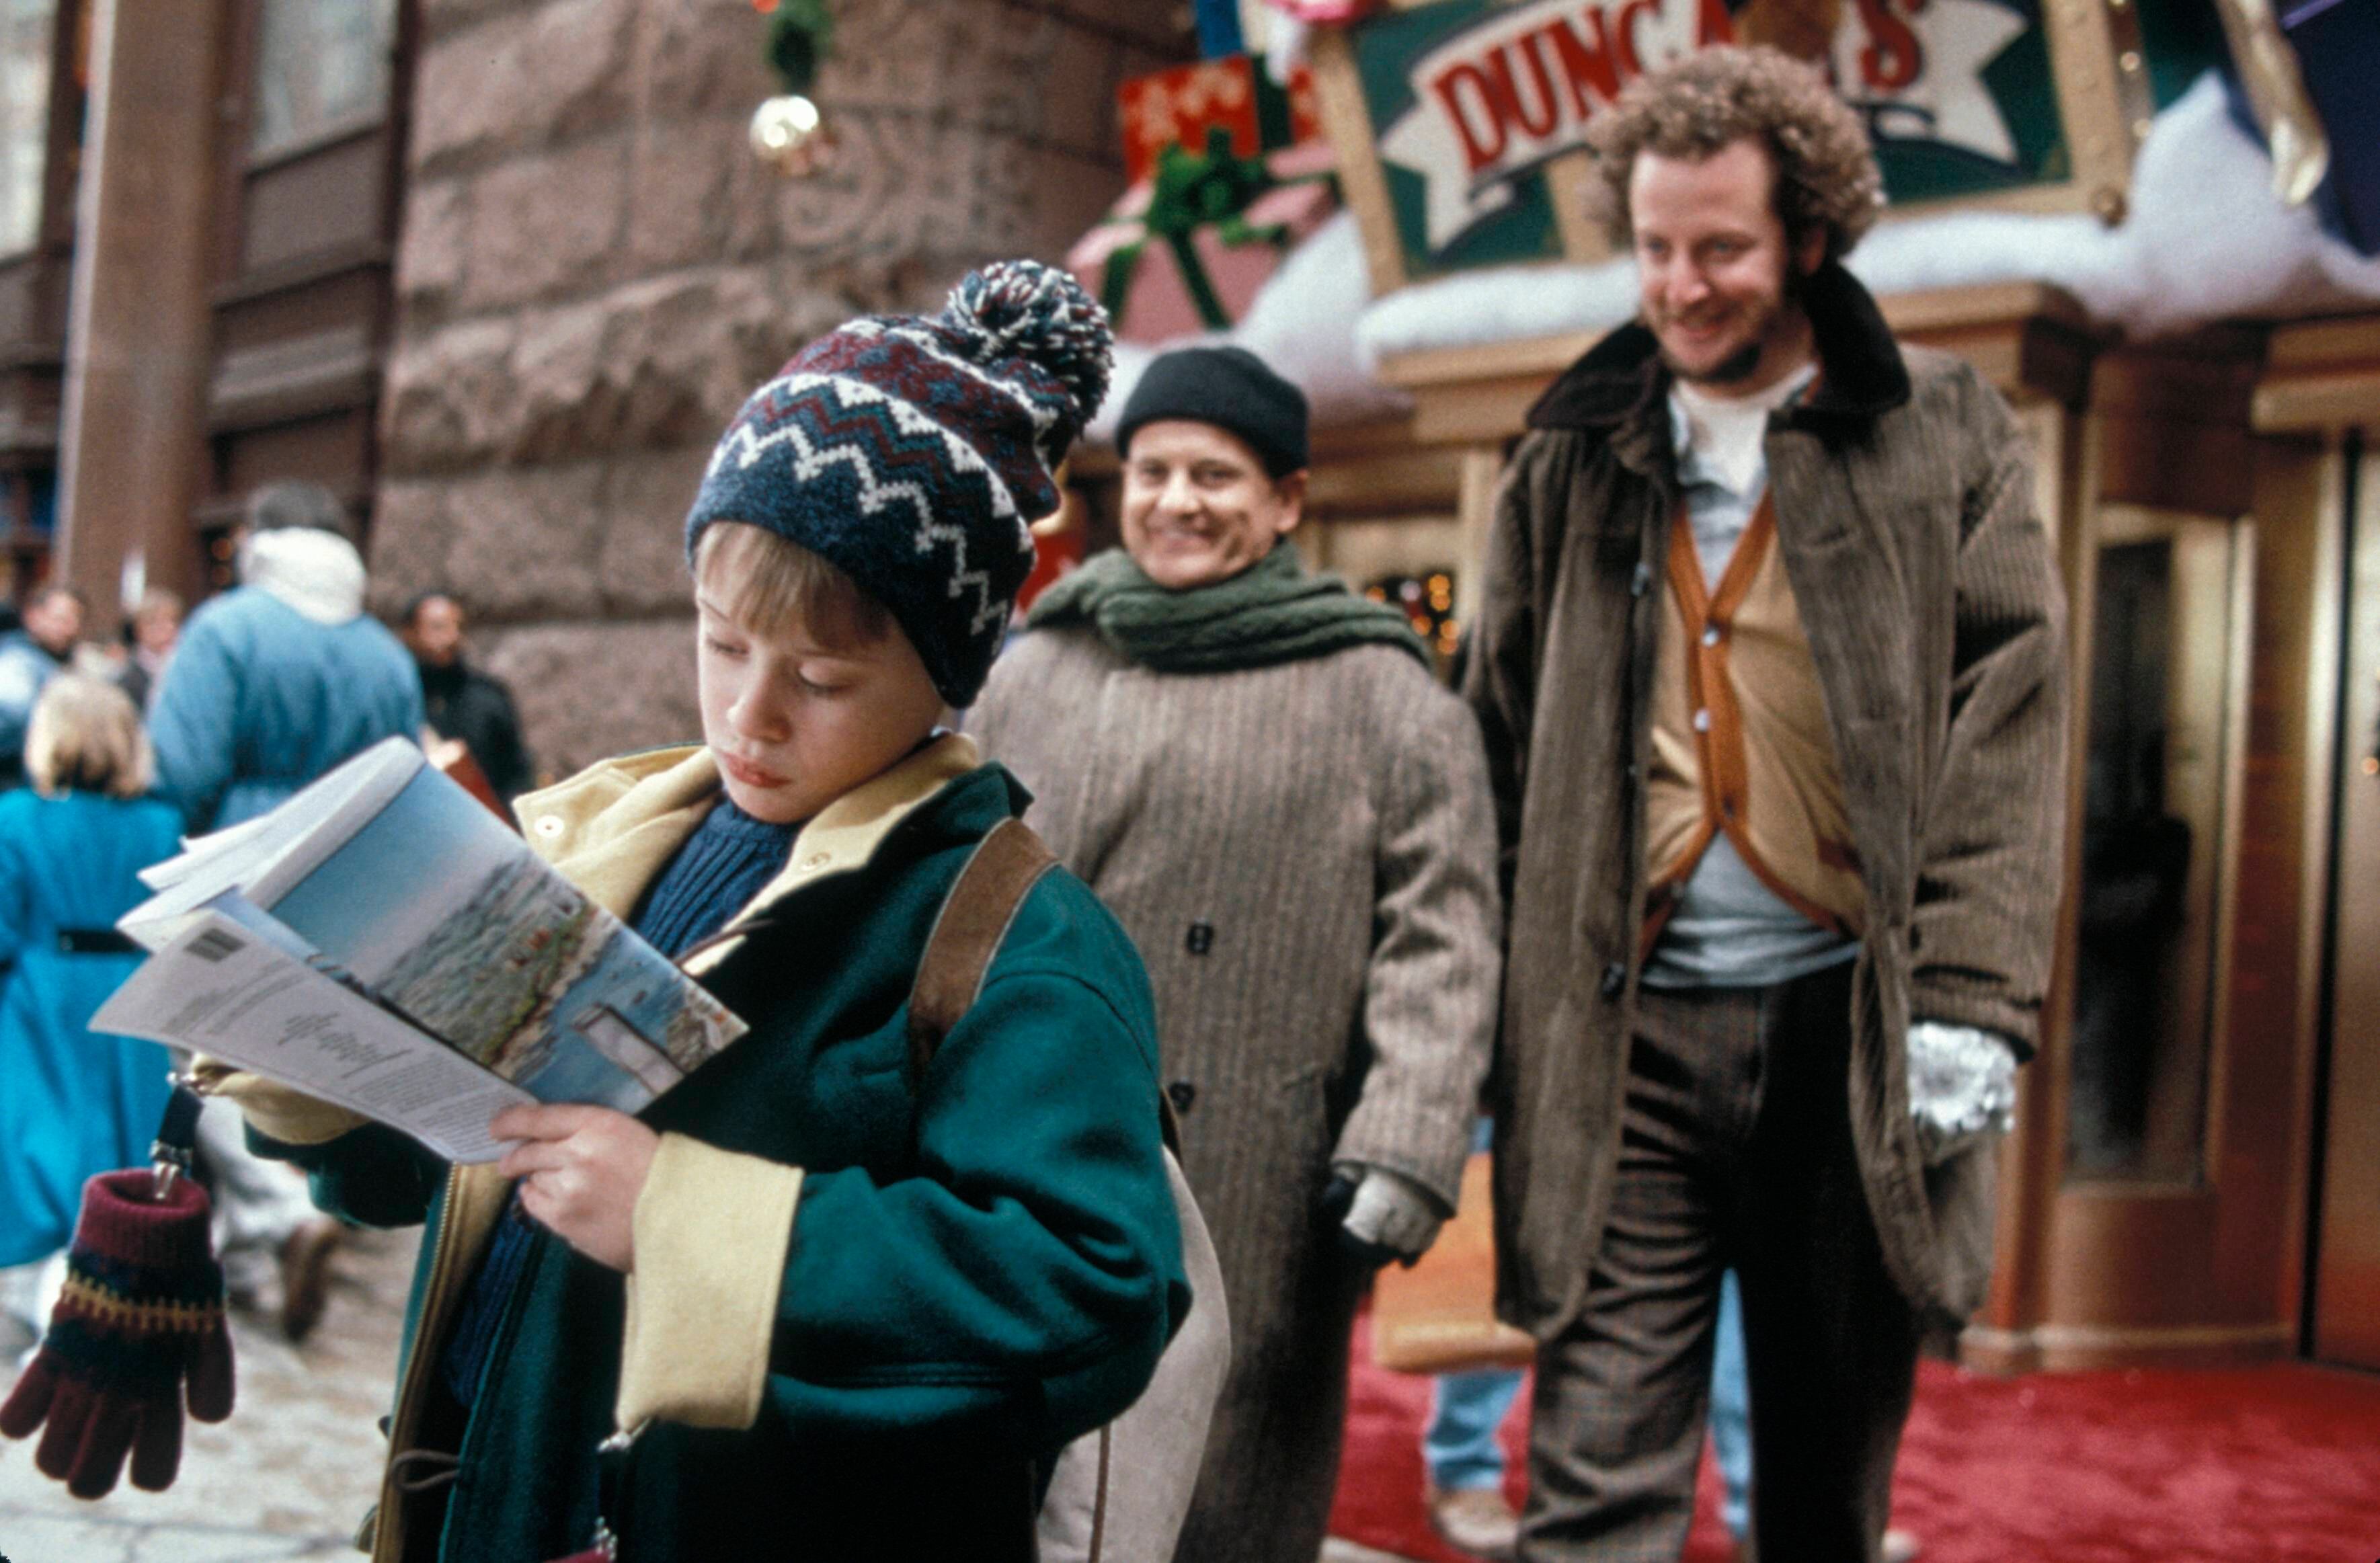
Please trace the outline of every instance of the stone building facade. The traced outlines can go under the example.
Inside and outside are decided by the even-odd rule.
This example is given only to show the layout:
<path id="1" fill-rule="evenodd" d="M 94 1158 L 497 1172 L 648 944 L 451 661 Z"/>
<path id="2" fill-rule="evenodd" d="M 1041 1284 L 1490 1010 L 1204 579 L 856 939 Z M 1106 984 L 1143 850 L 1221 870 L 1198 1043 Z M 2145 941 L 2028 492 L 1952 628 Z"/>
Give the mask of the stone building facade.
<path id="1" fill-rule="evenodd" d="M 385 380 L 371 554 L 376 605 L 386 613 L 431 586 L 451 590 L 469 610 L 478 660 L 513 686 L 541 769 L 559 775 L 608 753 L 698 734 L 682 522 L 711 442 L 747 393 L 809 337 L 865 310 L 932 308 L 965 268 L 1005 254 L 1054 259 L 1105 210 L 1123 185 L 1112 106 L 1117 81 L 1193 55 L 1186 9 L 1127 0 L 850 0 L 837 6 L 834 45 L 815 93 L 840 144 L 832 166 L 808 179 L 783 178 L 748 151 L 745 127 L 755 106 L 778 89 L 761 58 L 761 27 L 744 0 L 428 0 L 421 21 L 396 273 L 397 323 Z"/>

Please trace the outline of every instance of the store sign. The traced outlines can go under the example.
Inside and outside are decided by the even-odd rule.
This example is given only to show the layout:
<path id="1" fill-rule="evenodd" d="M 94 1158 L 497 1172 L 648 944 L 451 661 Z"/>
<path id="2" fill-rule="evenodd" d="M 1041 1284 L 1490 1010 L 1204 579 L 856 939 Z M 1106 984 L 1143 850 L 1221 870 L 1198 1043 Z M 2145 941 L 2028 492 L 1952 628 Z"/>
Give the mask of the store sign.
<path id="1" fill-rule="evenodd" d="M 1432 249 L 1440 248 L 1475 223 L 1512 201 L 1512 179 L 1555 155 L 1584 146 L 1588 122 L 1630 79 L 1696 48 L 1733 40 L 1730 15 L 1722 0 L 1618 0 L 1606 4 L 1542 0 L 1498 14 L 1423 55 L 1405 73 L 1415 104 L 1380 137 L 1381 156 L 1419 174 L 1427 184 L 1426 231 Z"/>
<path id="2" fill-rule="evenodd" d="M 1983 72 L 2027 31 L 2028 23 L 2019 12 L 1990 0 L 1859 0 L 1835 35 L 1832 54 L 1833 79 L 1847 101 L 1868 115 L 1871 134 L 1882 141 L 1925 141 L 1958 150 L 1998 164 L 2014 165 L 2020 153 L 2007 116 Z"/>
<path id="3" fill-rule="evenodd" d="M 1788 0 L 1442 0 L 1385 12 L 1350 30 L 1350 55 L 1392 207 L 1396 242 L 1407 277 L 1562 252 L 1544 170 L 1585 151 L 1591 127 L 1632 80 L 1701 48 L 1784 31 L 1811 39 L 1807 52 L 1870 127 L 1890 199 L 1898 203 L 1996 196 L 2070 183 L 2077 174 L 2053 65 L 2051 31 L 2079 23 L 2044 18 L 2044 0 L 1844 0 L 1822 6 Z"/>

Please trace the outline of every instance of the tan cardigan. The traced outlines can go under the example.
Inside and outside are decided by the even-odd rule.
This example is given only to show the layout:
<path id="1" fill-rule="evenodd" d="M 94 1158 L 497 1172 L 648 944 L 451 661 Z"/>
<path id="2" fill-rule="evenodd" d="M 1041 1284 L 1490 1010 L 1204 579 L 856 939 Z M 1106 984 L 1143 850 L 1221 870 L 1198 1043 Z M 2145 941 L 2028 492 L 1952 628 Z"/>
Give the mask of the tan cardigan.
<path id="1" fill-rule="evenodd" d="M 1780 900 L 1821 927 L 1856 938 L 1864 929 L 1865 900 L 1821 685 L 1790 581 L 1775 544 L 1776 518 L 1772 500 L 1763 497 L 1714 591 L 1706 589 L 1689 526 L 1673 526 L 1658 651 L 1646 793 L 1645 865 L 1648 903 L 1641 950 L 1647 954 L 1709 843 L 1723 832 L 1755 876 Z"/>

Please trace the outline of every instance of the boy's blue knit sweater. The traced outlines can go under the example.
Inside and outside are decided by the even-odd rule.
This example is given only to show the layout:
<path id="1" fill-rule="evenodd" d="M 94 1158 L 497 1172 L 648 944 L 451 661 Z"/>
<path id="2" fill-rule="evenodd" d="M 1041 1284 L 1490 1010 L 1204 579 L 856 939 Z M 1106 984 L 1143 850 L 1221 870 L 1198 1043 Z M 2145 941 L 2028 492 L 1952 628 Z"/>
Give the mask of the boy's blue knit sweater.
<path id="1" fill-rule="evenodd" d="M 783 867 L 800 823 L 773 824 L 752 818 L 723 794 L 653 883 L 632 924 L 637 932 L 663 954 L 674 958 L 719 929 Z M 441 1375 L 459 1403 L 470 1405 L 509 1297 L 526 1263 L 535 1231 L 515 1191 L 485 1254 L 440 1365 Z"/>

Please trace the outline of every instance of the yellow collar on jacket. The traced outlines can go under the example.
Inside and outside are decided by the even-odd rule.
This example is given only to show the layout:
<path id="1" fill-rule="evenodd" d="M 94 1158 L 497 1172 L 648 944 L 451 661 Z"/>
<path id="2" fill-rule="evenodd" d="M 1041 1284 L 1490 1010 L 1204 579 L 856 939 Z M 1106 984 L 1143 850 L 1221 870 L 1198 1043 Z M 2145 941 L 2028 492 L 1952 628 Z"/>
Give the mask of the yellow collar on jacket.
<path id="1" fill-rule="evenodd" d="M 623 921 L 629 917 L 644 891 L 708 814 L 722 788 L 714 758 L 706 745 L 685 745 L 604 760 L 565 782 L 519 798 L 514 806 L 528 842 L 572 883 Z M 896 825 L 981 763 L 977 745 L 964 734 L 945 733 L 827 806 L 798 832 L 785 867 L 721 929 L 732 933 L 759 907 L 792 889 L 865 866 Z M 685 963 L 698 975 L 731 951 L 733 939 L 705 948 Z"/>

